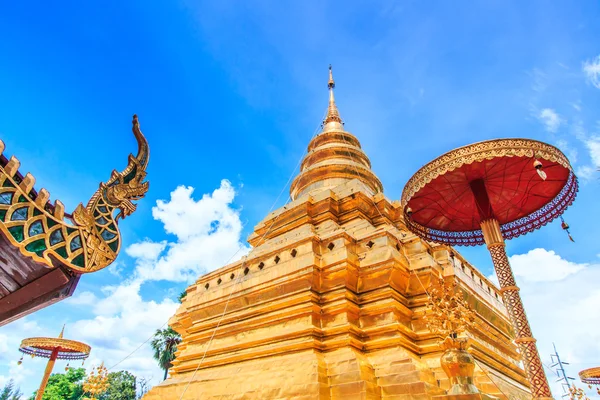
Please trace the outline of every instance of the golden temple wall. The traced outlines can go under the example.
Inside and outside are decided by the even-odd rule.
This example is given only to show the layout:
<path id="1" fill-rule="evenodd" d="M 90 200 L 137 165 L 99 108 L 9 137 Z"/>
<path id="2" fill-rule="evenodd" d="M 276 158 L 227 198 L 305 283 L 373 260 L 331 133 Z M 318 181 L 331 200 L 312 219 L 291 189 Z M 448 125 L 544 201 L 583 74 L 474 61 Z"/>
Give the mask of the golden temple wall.
<path id="1" fill-rule="evenodd" d="M 187 289 L 187 296 L 170 323 L 183 337 L 169 378 L 146 394 L 145 400 L 168 400 L 185 399 L 425 399 L 444 394 L 449 385 L 440 365 L 439 339 L 429 332 L 422 318 L 427 298 L 424 288 L 440 277 L 457 280 L 478 316 L 476 327 L 470 332 L 474 343 L 471 350 L 478 363 L 475 383 L 482 392 L 502 398 L 530 399 L 525 373 L 519 365 L 510 325 L 496 287 L 451 248 L 428 244 L 410 233 L 404 226 L 398 204 L 391 203 L 381 194 L 372 197 L 360 182 L 353 180 L 330 190 L 325 190 L 312 196 L 305 195 L 268 216 L 255 229 L 249 240 L 254 249 L 248 257 L 205 275 Z"/>

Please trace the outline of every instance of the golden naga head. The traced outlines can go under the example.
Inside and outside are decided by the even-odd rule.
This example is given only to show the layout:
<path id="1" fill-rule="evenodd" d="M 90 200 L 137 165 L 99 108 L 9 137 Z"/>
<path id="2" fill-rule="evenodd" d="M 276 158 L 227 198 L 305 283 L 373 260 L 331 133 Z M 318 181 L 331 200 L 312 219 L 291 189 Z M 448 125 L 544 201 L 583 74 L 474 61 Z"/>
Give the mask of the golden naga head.
<path id="1" fill-rule="evenodd" d="M 133 116 L 133 132 L 138 143 L 138 151 L 136 156 L 129 155 L 127 167 L 121 172 L 114 170 L 109 180 L 100 184 L 99 188 L 90 199 L 86 207 L 80 204 L 73 213 L 73 219 L 81 231 L 84 260 L 79 267 L 82 272 L 89 272 L 104 268 L 115 260 L 121 247 L 120 233 L 117 224 L 119 220 L 128 216 L 136 210 L 136 206 L 133 201 L 141 199 L 149 189 L 149 183 L 144 181 L 149 158 L 149 151 L 148 142 L 140 130 L 137 115 Z M 119 210 L 118 215 L 114 215 L 115 210 Z"/>
<path id="2" fill-rule="evenodd" d="M 136 156 L 130 155 L 127 167 L 121 172 L 114 170 L 109 180 L 105 183 L 101 183 L 99 191 L 109 207 L 117 208 L 121 211 L 116 217 L 117 221 L 128 216 L 135 211 L 136 207 L 133 201 L 141 199 L 145 195 L 149 188 L 149 182 L 144 182 L 146 175 L 146 169 L 149 159 L 149 147 L 146 139 L 140 130 L 137 115 L 133 115 L 132 130 L 138 143 L 138 152 Z M 97 199 L 95 195 L 90 201 L 87 206 L 88 211 L 92 211 L 97 204 Z"/>

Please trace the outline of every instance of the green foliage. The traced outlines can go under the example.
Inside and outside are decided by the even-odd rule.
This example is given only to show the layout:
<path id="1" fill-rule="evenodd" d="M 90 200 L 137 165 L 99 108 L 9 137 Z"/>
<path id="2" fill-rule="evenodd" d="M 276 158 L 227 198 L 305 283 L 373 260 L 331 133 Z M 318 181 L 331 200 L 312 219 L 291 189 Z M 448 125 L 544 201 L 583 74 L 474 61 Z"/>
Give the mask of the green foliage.
<path id="1" fill-rule="evenodd" d="M 136 400 L 136 377 L 132 374 L 126 371 L 121 371 L 117 372 L 112 372 L 108 374 L 108 380 L 109 386 L 107 391 L 98 397 L 99 400 Z"/>
<path id="2" fill-rule="evenodd" d="M 11 379 L 4 387 L 0 392 L 0 400 L 19 400 L 22 398 L 22 394 L 19 388 L 14 387 L 14 381 Z"/>
<path id="3" fill-rule="evenodd" d="M 184 290 L 179 296 L 179 302 L 182 303 L 183 303 L 183 301 L 187 295 L 187 291 Z"/>
<path id="4" fill-rule="evenodd" d="M 83 384 L 87 375 L 84 368 L 75 369 L 71 368 L 65 373 L 57 373 L 50 376 L 48 384 L 44 393 L 43 400 L 80 400 L 88 398 L 89 394 L 84 393 L 83 388 Z M 97 397 L 98 400 L 136 400 L 141 398 L 149 389 L 149 385 L 146 379 L 137 379 L 136 376 L 127 371 L 120 371 L 108 373 L 108 381 L 109 385 L 106 392 Z M 14 383 L 11 380 L 0 392 L 0 400 L 22 400 L 22 395 L 19 389 L 14 387 Z M 35 393 L 27 400 L 35 400 Z"/>
<path id="5" fill-rule="evenodd" d="M 151 343 L 151 345 L 154 351 L 154 357 L 158 362 L 159 366 L 165 371 L 164 378 L 167 379 L 168 369 L 172 366 L 172 362 L 175 358 L 175 354 L 178 345 L 181 341 L 181 336 L 169 326 L 168 328 L 157 330 Z"/>
<path id="6" fill-rule="evenodd" d="M 52 374 L 50 377 L 43 396 L 41 400 L 80 400 L 83 395 L 83 381 L 86 375 L 86 372 L 84 368 L 71 368 L 65 373 L 60 373 Z M 35 394 L 29 399 L 32 400 L 35 398 Z"/>

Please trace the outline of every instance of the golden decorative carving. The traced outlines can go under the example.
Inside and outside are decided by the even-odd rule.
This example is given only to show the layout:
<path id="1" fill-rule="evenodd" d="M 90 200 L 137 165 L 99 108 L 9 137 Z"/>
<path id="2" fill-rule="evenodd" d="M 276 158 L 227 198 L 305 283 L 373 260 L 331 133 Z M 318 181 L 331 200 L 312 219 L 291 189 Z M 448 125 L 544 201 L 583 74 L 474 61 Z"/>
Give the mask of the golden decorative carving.
<path id="1" fill-rule="evenodd" d="M 449 378 L 451 387 L 447 394 L 454 395 L 479 394 L 478 390 L 473 383 L 473 375 L 475 367 L 475 362 L 473 357 L 467 350 L 470 344 L 468 339 L 464 337 L 460 338 L 458 336 L 466 332 L 468 328 L 472 326 L 475 320 L 475 314 L 465 300 L 462 292 L 458 290 L 458 282 L 453 280 L 451 284 L 446 284 L 445 280 L 440 278 L 437 285 L 428 290 L 429 298 L 424 318 L 429 329 L 434 333 L 441 335 L 445 338 L 440 344 L 446 351 L 442 354 L 440 361 L 442 368 Z"/>
<path id="2" fill-rule="evenodd" d="M 446 350 L 440 359 L 442 368 L 448 377 L 451 385 L 448 395 L 459 395 L 476 394 L 480 393 L 474 384 L 473 378 L 475 367 L 475 361 L 472 355 L 466 349 L 468 346 L 465 340 L 457 343 L 461 343 L 459 348 L 453 347 Z"/>
<path id="3" fill-rule="evenodd" d="M 102 362 L 101 365 L 93 369 L 92 370 L 86 379 L 83 385 L 84 393 L 88 393 L 92 396 L 87 399 L 89 400 L 96 400 L 99 395 L 103 393 L 107 390 L 109 386 L 108 377 L 108 371 Z"/>
<path id="4" fill-rule="evenodd" d="M 429 298 L 426 312 L 424 318 L 428 327 L 433 333 L 441 335 L 444 339 L 444 343 L 449 343 L 448 339 L 455 340 L 469 328 L 473 323 L 475 319 L 475 315 L 471 308 L 464 299 L 462 292 L 458 292 L 458 282 L 454 281 L 450 284 L 446 284 L 444 279 L 439 279 L 437 285 L 432 287 L 428 292 Z"/>
<path id="5" fill-rule="evenodd" d="M 574 385 L 572 385 L 569 389 L 569 394 L 568 392 L 569 398 L 571 400 L 589 400 L 583 389 L 579 388 Z M 600 389 L 598 393 L 599 395 L 600 393 Z"/>
<path id="6" fill-rule="evenodd" d="M 588 385 L 589 388 L 592 389 L 594 384 L 596 392 L 600 396 L 600 367 L 593 367 L 595 368 L 590 368 L 579 372 L 579 376 L 582 382 Z M 577 389 L 580 391 L 582 389 Z M 573 396 L 570 398 L 573 399 Z"/>
<path id="7" fill-rule="evenodd" d="M 134 116 L 132 129 L 138 144 L 138 156 L 130 155 L 127 167 L 121 172 L 114 171 L 108 181 L 102 184 L 84 208 L 81 203 L 75 210 L 72 216 L 67 215 L 74 224 L 64 220 L 64 205 L 57 199 L 54 205 L 48 203 L 49 193 L 44 188 L 35 193 L 33 186 L 35 179 L 29 173 L 23 177 L 18 171 L 19 161 L 13 156 L 3 167 L 0 163 L 0 229 L 5 236 L 24 255 L 51 268 L 61 264 L 79 273 L 98 271 L 114 261 L 120 249 L 120 233 L 117 225 L 119 220 L 131 214 L 137 208 L 132 202 L 143 197 L 148 189 L 148 182 L 143 182 L 149 158 L 148 143 L 140 130 L 137 116 Z"/>

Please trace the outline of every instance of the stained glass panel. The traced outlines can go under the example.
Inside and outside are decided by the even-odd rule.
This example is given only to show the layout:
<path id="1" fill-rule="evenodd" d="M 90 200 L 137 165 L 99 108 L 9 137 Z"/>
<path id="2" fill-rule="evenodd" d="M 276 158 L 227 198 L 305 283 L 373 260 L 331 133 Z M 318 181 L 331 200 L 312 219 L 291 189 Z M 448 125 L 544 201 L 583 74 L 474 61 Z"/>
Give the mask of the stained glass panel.
<path id="1" fill-rule="evenodd" d="M 107 230 L 103 230 L 105 231 L 102 231 L 101 236 L 107 241 L 112 239 L 117 235 Z"/>
<path id="2" fill-rule="evenodd" d="M 13 237 L 17 242 L 22 242 L 24 238 L 24 231 L 23 226 L 16 226 L 8 228 L 9 231 Z"/>
<path id="3" fill-rule="evenodd" d="M 5 192 L 0 194 L 0 204 L 6 204 L 8 205 L 12 203 L 13 193 L 7 192 Z"/>
<path id="4" fill-rule="evenodd" d="M 14 221 L 22 221 L 27 219 L 28 211 L 28 207 L 23 207 L 14 211 L 12 215 L 11 216 L 11 220 Z"/>
<path id="5" fill-rule="evenodd" d="M 50 245 L 53 246 L 59 243 L 64 241 L 64 238 L 61 229 L 56 229 L 58 230 L 53 231 L 50 236 Z"/>
<path id="6" fill-rule="evenodd" d="M 44 232 L 43 226 L 41 221 L 37 221 L 30 225 L 29 230 L 29 235 L 30 237 L 35 236 Z"/>
<path id="7" fill-rule="evenodd" d="M 43 253 L 47 248 L 46 244 L 45 239 L 40 239 L 30 243 L 25 247 L 27 251 L 34 252 L 39 256 L 42 256 Z"/>
<path id="8" fill-rule="evenodd" d="M 72 252 L 82 247 L 81 241 L 81 237 L 79 236 L 75 236 L 71 241 L 70 245 L 70 249 Z"/>

